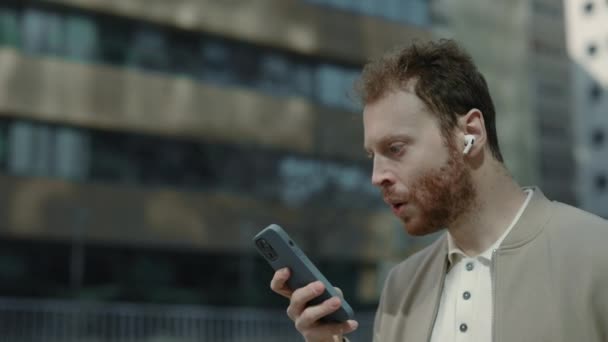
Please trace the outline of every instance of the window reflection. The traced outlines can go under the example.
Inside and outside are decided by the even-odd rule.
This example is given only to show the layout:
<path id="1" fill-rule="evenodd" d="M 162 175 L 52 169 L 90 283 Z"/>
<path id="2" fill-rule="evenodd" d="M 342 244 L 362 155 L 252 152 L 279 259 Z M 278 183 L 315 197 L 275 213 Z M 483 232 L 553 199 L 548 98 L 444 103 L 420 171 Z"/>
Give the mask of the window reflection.
<path id="1" fill-rule="evenodd" d="M 231 55 L 227 45 L 222 43 L 220 40 L 209 40 L 204 42 L 202 49 L 202 59 L 204 64 L 203 79 L 214 81 L 218 83 L 231 83 L 237 81 L 232 77 L 234 76 L 231 72 Z"/>
<path id="2" fill-rule="evenodd" d="M 208 34 L 185 31 L 136 20 L 126 20 L 119 17 L 99 14 L 92 14 L 82 10 L 54 10 L 52 5 L 38 6 L 34 4 L 18 5 L 10 4 L 0 4 L 0 44 L 19 48 L 28 54 L 60 56 L 72 60 L 93 63 L 103 63 L 148 71 L 169 73 L 224 86 L 248 87 L 275 96 L 301 96 L 324 105 L 351 111 L 359 111 L 359 107 L 348 95 L 360 66 L 340 64 L 276 49 L 253 45 L 248 43 L 216 37 Z"/>
<path id="3" fill-rule="evenodd" d="M 261 88 L 271 92 L 276 92 L 285 94 L 291 90 L 293 92 L 293 88 L 289 83 L 290 72 L 291 67 L 289 61 L 278 54 L 274 53 L 268 53 L 261 59 L 263 73 L 267 76 L 260 83 Z"/>
<path id="4" fill-rule="evenodd" d="M 279 166 L 279 176 L 281 180 L 280 193 L 282 201 L 292 205 L 296 205 L 314 200 L 322 200 L 329 197 L 331 203 L 341 203 L 346 206 L 349 202 L 348 194 L 354 194 L 371 199 L 368 205 L 373 205 L 373 200 L 376 195 L 376 190 L 372 187 L 366 170 L 336 163 L 300 158 L 294 156 L 281 159 Z"/>
<path id="5" fill-rule="evenodd" d="M 8 130 L 8 123 L 5 121 L 0 121 L 0 168 L 2 169 L 6 169 L 8 154 L 9 143 Z"/>
<path id="6" fill-rule="evenodd" d="M 135 29 L 132 39 L 133 43 L 129 50 L 127 60 L 126 66 L 135 67 L 140 67 L 146 70 L 160 71 L 168 69 L 169 63 L 167 44 L 165 34 L 156 28 L 145 26 Z"/>
<path id="7" fill-rule="evenodd" d="M 33 8 L 27 8 L 23 14 L 22 28 L 23 36 L 23 48 L 26 53 L 60 55 L 64 53 L 63 42 L 64 22 L 58 13 L 54 13 Z"/>
<path id="8" fill-rule="evenodd" d="M 177 75 L 190 76 L 196 79 L 201 79 L 202 61 L 199 49 L 201 45 L 200 42 L 200 37 L 198 37 L 194 34 L 182 34 L 184 35 L 174 34 L 169 37 L 169 72 Z"/>
<path id="9" fill-rule="evenodd" d="M 98 181 L 132 185 L 169 187 L 190 191 L 225 192 L 256 197 L 265 200 L 279 202 L 290 207 L 330 205 L 343 208 L 374 208 L 381 204 L 378 193 L 369 182 L 369 166 L 363 162 L 348 162 L 336 160 L 314 158 L 309 156 L 246 145 L 174 140 L 162 137 L 129 133 L 101 131 L 24 121 L 3 119 L 2 125 L 6 127 L 6 144 L 0 146 L 6 146 L 6 172 L 16 175 L 51 177 L 73 180 Z"/>
<path id="10" fill-rule="evenodd" d="M 354 111 L 358 111 L 358 105 L 354 100 L 350 91 L 352 85 L 358 76 L 358 71 L 350 70 L 338 69 L 329 64 L 322 64 L 317 69 L 317 85 L 319 102 L 331 106 L 345 108 Z"/>
<path id="11" fill-rule="evenodd" d="M 267 289 L 267 283 L 259 280 L 272 278 L 272 270 L 262 257 L 225 251 L 219 252 L 181 249 L 171 250 L 146 247 L 135 249 L 131 246 L 86 243 L 82 264 L 84 269 L 81 283 L 75 286 L 69 269 L 71 244 L 58 241 L 36 241 L 0 240 L 0 296 L 27 297 L 84 298 L 91 300 L 120 301 L 156 303 L 253 306 L 260 307 L 284 307 L 284 300 Z M 375 298 L 370 304 L 355 294 L 361 269 L 375 266 L 359 260 L 330 259 L 316 258 L 317 263 L 327 277 L 344 286 L 342 290 L 349 296 L 349 301 L 355 308 L 367 305 L 374 306 Z"/>
<path id="12" fill-rule="evenodd" d="M 360 14 L 364 15 L 381 17 L 385 19 L 421 26 L 425 26 L 430 25 L 429 0 L 303 0 L 314 5 L 319 5 L 333 7 L 338 9 L 351 11 Z"/>
<path id="13" fill-rule="evenodd" d="M 70 59 L 79 60 L 96 60 L 98 53 L 97 49 L 99 44 L 98 39 L 98 29 L 94 22 L 81 15 L 71 15 L 66 18 L 65 31 L 66 38 L 65 39 L 66 43 L 65 47 L 66 51 L 66 57 Z"/>
<path id="14" fill-rule="evenodd" d="M 99 25 L 99 30 L 100 42 L 99 46 L 100 54 L 98 57 L 98 61 L 118 66 L 122 66 L 126 64 L 128 50 L 129 48 L 130 32 L 128 23 L 125 21 L 116 20 L 112 25 Z"/>
<path id="15" fill-rule="evenodd" d="M 20 35 L 21 37 L 21 31 L 19 27 L 18 14 L 16 8 L 6 7 L 0 7 L 0 44 L 5 45 L 17 46 L 21 44 Z"/>
<path id="16" fill-rule="evenodd" d="M 89 142 L 89 137 L 87 133 L 78 129 L 67 127 L 56 127 L 24 121 L 14 121 L 7 124 L 6 145 L 7 150 L 6 165 L 7 171 L 13 174 L 31 176 L 41 176 L 75 180 L 82 180 L 86 178 L 88 172 Z"/>

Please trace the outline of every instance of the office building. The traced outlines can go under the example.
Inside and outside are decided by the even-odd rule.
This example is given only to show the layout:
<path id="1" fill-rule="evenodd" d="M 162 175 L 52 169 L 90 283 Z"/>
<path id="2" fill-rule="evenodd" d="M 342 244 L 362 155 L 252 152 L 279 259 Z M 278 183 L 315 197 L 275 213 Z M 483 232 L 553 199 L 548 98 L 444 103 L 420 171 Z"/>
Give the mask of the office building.
<path id="1" fill-rule="evenodd" d="M 573 147 L 575 151 L 576 169 L 576 194 L 582 207 L 608 219 L 608 145 L 606 139 L 608 131 L 608 99 L 605 94 L 608 87 L 608 28 L 606 24 L 608 20 L 608 3 L 600 1 L 570 1 L 565 1 L 568 53 L 571 59 L 573 98 L 571 109 L 573 113 L 571 124 L 574 131 Z"/>
<path id="2" fill-rule="evenodd" d="M 267 291 L 271 270 L 255 253 L 250 238 L 268 223 L 281 223 L 331 278 L 340 283 L 355 306 L 375 305 L 385 267 L 380 262 L 385 256 L 410 254 L 417 246 L 394 245 L 393 237 L 398 226 L 369 182 L 370 166 L 363 153 L 360 109 L 350 96 L 351 85 L 364 61 L 398 43 L 430 37 L 428 8 L 425 1 L 310 1 L 288 0 L 240 1 L 55 0 L 51 1 L 3 1 L 0 5 L 0 186 L 0 234 L 2 238 L 0 295 L 10 296 L 67 297 L 113 300 L 221 305 L 284 305 L 281 299 Z"/>
<path id="3" fill-rule="evenodd" d="M 575 205 L 580 205 L 576 192 L 576 165 L 574 147 L 572 84 L 569 59 L 566 44 L 565 12 L 562 2 L 546 0 L 521 0 L 497 3 L 490 3 L 478 0 L 454 1 L 440 1 L 434 1 L 431 12 L 436 23 L 434 30 L 436 35 L 456 38 L 469 50 L 487 80 L 495 103 L 500 146 L 507 166 L 517 181 L 524 185 L 538 185 L 549 198 Z"/>

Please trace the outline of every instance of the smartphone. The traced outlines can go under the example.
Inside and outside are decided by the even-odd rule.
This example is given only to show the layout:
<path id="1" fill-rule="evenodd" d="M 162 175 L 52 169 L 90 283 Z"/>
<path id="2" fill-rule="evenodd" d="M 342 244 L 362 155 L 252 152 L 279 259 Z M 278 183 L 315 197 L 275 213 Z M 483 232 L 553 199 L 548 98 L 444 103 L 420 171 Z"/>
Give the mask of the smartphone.
<path id="1" fill-rule="evenodd" d="M 289 268 L 291 272 L 290 278 L 286 281 L 290 289 L 294 290 L 305 286 L 316 281 L 321 281 L 324 285 L 325 289 L 323 293 L 316 298 L 309 301 L 308 305 L 317 305 L 330 298 L 339 295 L 336 290 L 304 253 L 281 227 L 275 224 L 271 224 L 256 235 L 253 240 L 258 251 L 267 261 L 275 271 L 285 267 Z M 348 303 L 342 297 L 341 302 L 341 307 L 336 311 L 322 318 L 321 321 L 328 322 L 343 322 L 354 318 L 354 312 Z"/>

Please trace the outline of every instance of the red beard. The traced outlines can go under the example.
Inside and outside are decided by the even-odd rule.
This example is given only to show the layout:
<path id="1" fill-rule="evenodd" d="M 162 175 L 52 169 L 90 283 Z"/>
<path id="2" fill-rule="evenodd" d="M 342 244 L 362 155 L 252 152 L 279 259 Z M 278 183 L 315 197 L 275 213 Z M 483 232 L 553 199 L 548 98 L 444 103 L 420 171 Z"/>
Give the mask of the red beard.
<path id="1" fill-rule="evenodd" d="M 471 174 L 462 157 L 462 153 L 451 142 L 446 144 L 449 151 L 449 159 L 443 166 L 429 172 L 412 182 L 408 188 L 410 190 L 409 205 L 413 205 L 415 209 L 411 217 L 407 211 L 403 211 L 400 216 L 409 234 L 416 236 L 426 235 L 448 227 L 464 213 L 471 209 L 475 200 L 476 196 Z"/>

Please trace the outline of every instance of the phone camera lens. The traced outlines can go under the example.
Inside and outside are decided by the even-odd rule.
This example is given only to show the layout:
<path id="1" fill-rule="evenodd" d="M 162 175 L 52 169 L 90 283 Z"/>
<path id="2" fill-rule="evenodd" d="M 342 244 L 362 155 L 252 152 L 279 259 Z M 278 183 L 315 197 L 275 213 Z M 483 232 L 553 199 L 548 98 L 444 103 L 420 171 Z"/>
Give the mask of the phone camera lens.
<path id="1" fill-rule="evenodd" d="M 271 245 L 265 240 L 265 239 L 261 238 L 255 241 L 256 244 L 259 249 L 265 257 L 272 261 L 276 260 L 278 257 L 278 255 Z"/>
<path id="2" fill-rule="evenodd" d="M 290 246 L 294 246 L 294 244 L 292 240 L 289 240 L 289 244 Z"/>
<path id="3" fill-rule="evenodd" d="M 262 249 L 266 249 L 268 246 L 267 241 L 266 243 L 265 239 L 260 239 L 258 240 L 257 241 L 257 245 Z"/>

